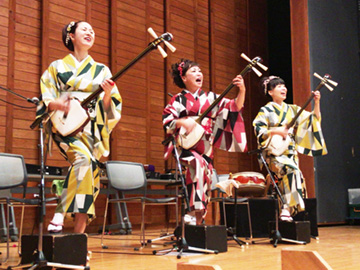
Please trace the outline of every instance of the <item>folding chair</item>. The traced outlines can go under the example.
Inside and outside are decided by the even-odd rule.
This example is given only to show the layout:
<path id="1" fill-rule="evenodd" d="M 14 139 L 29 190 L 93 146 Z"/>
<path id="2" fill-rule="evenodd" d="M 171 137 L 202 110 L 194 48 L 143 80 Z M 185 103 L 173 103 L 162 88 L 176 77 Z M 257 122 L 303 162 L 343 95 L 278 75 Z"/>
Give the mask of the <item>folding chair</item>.
<path id="1" fill-rule="evenodd" d="M 10 220 L 11 207 L 18 206 L 22 206 L 21 216 L 18 249 L 19 256 L 20 254 L 21 239 L 23 226 L 24 212 L 25 206 L 39 207 L 39 199 L 25 199 L 28 178 L 27 173 L 26 167 L 24 159 L 22 155 L 11 154 L 5 153 L 0 153 L 0 190 L 2 190 L 0 197 L 0 204 L 7 206 L 6 213 L 6 230 L 7 254 L 5 259 L 2 263 L 6 262 L 9 258 L 10 227 Z M 22 197 L 12 197 L 12 191 L 16 188 L 22 188 Z M 58 199 L 54 197 L 52 198 L 47 198 L 46 201 L 48 202 L 53 201 Z"/>
<path id="2" fill-rule="evenodd" d="M 11 189 L 13 188 L 23 186 L 23 198 L 25 198 L 27 182 L 27 173 L 23 156 L 14 154 L 0 153 L 0 190 L 2 190 L 0 200 L 0 204 L 7 206 L 6 213 L 6 221 L 2 223 L 6 223 L 6 240 L 7 244 L 6 248 L 7 254 L 5 259 L 2 263 L 6 262 L 9 258 L 10 227 L 10 208 L 15 202 L 19 202 L 19 198 L 13 198 L 11 195 Z M 21 234 L 23 222 L 24 208 L 22 208 L 21 222 L 20 229 Z"/>
<path id="3" fill-rule="evenodd" d="M 101 245 L 104 249 L 109 248 L 104 243 L 104 235 L 109 203 L 116 203 L 121 202 L 132 203 L 134 202 L 141 203 L 141 225 L 140 242 L 142 247 L 146 246 L 145 235 L 145 205 L 173 205 L 177 208 L 178 197 L 152 198 L 147 197 L 147 180 L 143 164 L 131 162 L 119 161 L 107 161 L 106 165 L 108 181 L 108 188 L 109 190 L 106 202 L 101 240 Z M 110 198 L 111 188 L 119 192 L 124 195 L 119 198 Z M 125 197 L 127 193 L 136 194 L 140 196 L 130 197 Z"/>

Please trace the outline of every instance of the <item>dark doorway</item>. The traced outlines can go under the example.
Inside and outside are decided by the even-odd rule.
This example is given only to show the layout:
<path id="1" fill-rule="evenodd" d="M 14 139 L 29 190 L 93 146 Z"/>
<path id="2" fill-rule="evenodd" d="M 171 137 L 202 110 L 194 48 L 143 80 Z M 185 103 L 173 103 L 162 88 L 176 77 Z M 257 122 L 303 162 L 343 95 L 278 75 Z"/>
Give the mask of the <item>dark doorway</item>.
<path id="1" fill-rule="evenodd" d="M 292 84 L 292 72 L 291 49 L 291 40 L 290 17 L 290 1 L 278 0 L 268 0 L 268 37 L 269 59 L 269 75 L 275 75 L 284 79 L 287 89 L 288 89 L 287 98 L 284 102 L 291 104 L 293 103 Z"/>

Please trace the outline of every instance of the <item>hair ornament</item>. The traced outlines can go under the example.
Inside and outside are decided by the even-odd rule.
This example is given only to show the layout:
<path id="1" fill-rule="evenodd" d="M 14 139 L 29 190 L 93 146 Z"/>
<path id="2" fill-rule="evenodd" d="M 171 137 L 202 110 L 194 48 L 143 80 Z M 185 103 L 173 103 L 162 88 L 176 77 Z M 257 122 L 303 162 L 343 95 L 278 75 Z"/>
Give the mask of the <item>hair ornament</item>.
<path id="1" fill-rule="evenodd" d="M 75 23 L 73 20 L 72 23 L 71 21 L 67 27 L 67 32 L 70 32 L 72 27 L 76 24 Z"/>
<path id="2" fill-rule="evenodd" d="M 70 39 L 70 34 L 69 36 L 72 27 L 75 25 L 75 22 L 73 21 L 69 23 L 66 29 L 67 33 L 66 39 L 65 42 L 67 46 Z"/>
<path id="3" fill-rule="evenodd" d="M 268 90 L 268 83 L 272 80 L 280 77 L 276 76 L 269 76 L 265 81 L 264 79 L 264 83 L 263 81 L 265 95 L 267 94 Z"/>
<path id="4" fill-rule="evenodd" d="M 178 65 L 178 68 L 177 68 L 179 72 L 181 77 L 183 76 L 182 72 L 183 74 L 183 69 L 185 64 L 186 63 L 182 62 Z"/>

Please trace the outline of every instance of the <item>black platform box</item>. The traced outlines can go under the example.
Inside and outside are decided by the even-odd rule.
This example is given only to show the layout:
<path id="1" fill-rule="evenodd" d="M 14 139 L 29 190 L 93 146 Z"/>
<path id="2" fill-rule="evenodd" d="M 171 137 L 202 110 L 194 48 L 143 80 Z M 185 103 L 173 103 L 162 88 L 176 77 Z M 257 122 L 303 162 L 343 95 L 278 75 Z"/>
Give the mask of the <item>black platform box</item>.
<path id="1" fill-rule="evenodd" d="M 307 243 L 310 243 L 310 221 L 295 221 L 291 222 L 279 221 L 279 231 L 281 235 L 283 238 L 287 238 L 292 240 L 303 241 Z M 269 225 L 269 234 L 271 238 L 271 231 L 275 229 L 275 222 L 270 220 Z"/>
<path id="2" fill-rule="evenodd" d="M 45 257 L 47 261 L 52 262 L 65 264 L 78 265 L 86 265 L 87 249 L 87 234 L 74 233 L 72 234 L 65 234 L 51 235 L 49 234 L 43 235 L 43 252 Z M 22 255 L 21 264 L 25 264 L 33 262 L 36 256 L 34 258 L 34 251 L 38 249 L 38 235 L 23 235 L 21 238 L 21 253 Z M 53 269 L 50 267 L 46 267 L 46 269 Z"/>
<path id="3" fill-rule="evenodd" d="M 186 224 L 185 227 L 185 238 L 189 246 L 199 248 L 212 250 L 216 250 L 220 253 L 221 252 L 227 252 L 227 234 L 226 227 L 223 225 L 216 226 L 218 225 L 190 225 Z M 175 235 L 178 236 L 181 234 L 181 230 L 179 226 L 175 231 Z"/>
<path id="4" fill-rule="evenodd" d="M 250 198 L 249 201 L 251 216 L 253 238 L 268 237 L 268 225 L 269 221 L 275 221 L 275 214 L 276 200 L 259 198 Z M 293 219 L 296 221 L 310 221 L 311 236 L 315 237 L 319 236 L 317 222 L 317 205 L 316 198 L 312 198 L 310 199 L 304 199 L 306 210 L 297 214 Z M 239 204 L 237 207 L 237 228 L 236 232 L 238 237 L 250 237 L 249 224 L 248 218 L 247 205 L 243 204 Z M 233 204 L 226 204 L 226 218 L 228 226 L 233 227 L 235 214 Z M 220 207 L 221 217 L 221 224 L 224 224 L 222 206 Z"/>

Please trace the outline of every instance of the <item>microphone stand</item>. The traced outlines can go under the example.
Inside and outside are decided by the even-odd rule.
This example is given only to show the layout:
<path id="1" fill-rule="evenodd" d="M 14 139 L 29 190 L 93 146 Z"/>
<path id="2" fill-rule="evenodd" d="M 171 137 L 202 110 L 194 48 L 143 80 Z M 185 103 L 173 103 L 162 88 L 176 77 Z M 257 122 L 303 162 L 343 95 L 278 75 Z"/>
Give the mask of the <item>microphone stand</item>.
<path id="1" fill-rule="evenodd" d="M 49 115 L 45 114 L 38 118 L 29 126 L 33 129 L 37 126 L 39 126 L 39 130 L 40 144 L 38 145 L 40 153 L 40 175 L 39 194 L 38 198 L 34 201 L 35 200 L 24 200 L 31 204 L 38 204 L 39 212 L 39 228 L 38 245 L 37 249 L 34 253 L 35 259 L 32 263 L 16 265 L 17 266 L 8 266 L 7 270 L 16 269 L 21 269 L 26 268 L 30 270 L 37 269 L 43 269 L 47 266 L 55 268 L 76 269 L 90 270 L 89 266 L 74 265 L 57 263 L 53 262 L 49 262 L 45 257 L 43 250 L 43 228 L 44 218 L 46 214 L 45 184 L 45 166 L 44 143 L 44 134 L 43 119 Z M 39 100 L 36 98 L 30 99 L 17 94 L 15 95 L 22 97 L 27 101 L 37 105 Z"/>
<path id="2" fill-rule="evenodd" d="M 0 89 L 4 90 L 25 100 L 36 105 L 38 105 L 39 101 L 39 99 L 35 97 L 31 98 L 31 99 L 21 95 L 7 88 L 0 86 Z"/>
<path id="3" fill-rule="evenodd" d="M 274 186 L 272 197 L 276 199 L 275 208 L 275 229 L 271 231 L 270 236 L 270 242 L 274 245 L 272 246 L 277 247 L 277 245 L 280 241 L 292 243 L 297 244 L 304 244 L 305 246 L 306 242 L 305 241 L 301 241 L 285 238 L 282 237 L 280 232 L 279 229 L 279 199 L 283 205 L 285 202 L 277 185 L 273 174 L 270 170 L 262 153 L 264 149 L 256 149 L 258 150 L 253 150 L 248 152 L 248 154 L 258 154 L 258 156 L 260 156 L 261 161 L 270 177 L 272 182 L 273 188 Z M 252 241 L 253 245 L 254 244 L 259 241 Z"/>
<path id="4" fill-rule="evenodd" d="M 184 177 L 182 173 L 182 167 L 179 154 L 176 146 L 176 142 L 175 135 L 173 135 L 163 141 L 162 144 L 166 145 L 170 142 L 172 142 L 174 147 L 174 156 L 176 160 L 176 181 L 179 181 L 179 177 L 180 177 L 182 188 L 180 193 L 182 198 L 181 217 L 181 236 L 179 237 L 177 236 L 176 244 L 173 246 L 177 248 L 178 253 L 177 258 L 180 259 L 183 252 L 192 251 L 207 253 L 218 254 L 218 250 L 213 250 L 189 246 L 186 240 L 185 235 L 185 220 L 184 222 L 185 212 L 190 212 L 190 206 L 188 193 Z M 171 252 L 173 249 L 168 249 L 164 250 L 160 250 L 158 251 L 154 250 L 153 253 L 155 255 L 159 252 L 164 253 Z M 186 205 L 186 209 L 184 206 L 184 200 Z M 178 233 L 173 233 L 176 235 Z"/>

